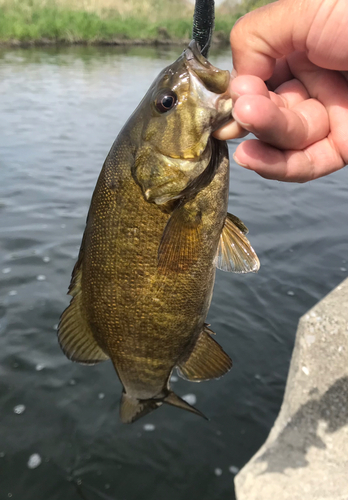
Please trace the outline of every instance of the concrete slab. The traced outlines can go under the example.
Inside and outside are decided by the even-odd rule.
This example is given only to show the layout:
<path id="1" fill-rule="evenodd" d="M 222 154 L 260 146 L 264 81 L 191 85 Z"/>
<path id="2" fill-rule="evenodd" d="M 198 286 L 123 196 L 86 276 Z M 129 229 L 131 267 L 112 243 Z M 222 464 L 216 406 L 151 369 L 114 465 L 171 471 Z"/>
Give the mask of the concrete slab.
<path id="1" fill-rule="evenodd" d="M 348 278 L 300 319 L 283 402 L 280 413 L 264 445 L 235 478 L 237 500 L 348 500 Z"/>

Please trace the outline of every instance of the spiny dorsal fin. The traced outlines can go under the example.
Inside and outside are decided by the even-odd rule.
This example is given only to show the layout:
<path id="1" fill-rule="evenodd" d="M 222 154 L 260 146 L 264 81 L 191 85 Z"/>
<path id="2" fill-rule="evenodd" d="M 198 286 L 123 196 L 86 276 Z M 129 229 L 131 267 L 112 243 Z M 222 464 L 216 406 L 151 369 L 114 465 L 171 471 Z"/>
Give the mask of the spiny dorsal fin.
<path id="1" fill-rule="evenodd" d="M 81 289 L 82 270 L 78 267 L 81 262 L 81 255 L 74 268 L 68 294 L 73 296 L 72 300 L 61 316 L 58 328 L 58 341 L 64 353 L 70 360 L 91 365 L 109 359 L 109 358 L 102 350 L 97 343 L 94 337 L 84 313 L 81 302 L 82 298 Z"/>
<path id="2" fill-rule="evenodd" d="M 170 391 L 168 395 L 163 399 L 163 402 L 168 404 L 191 412 L 208 420 L 208 418 L 201 412 L 192 406 L 174 393 L 174 392 Z"/>
<path id="3" fill-rule="evenodd" d="M 205 380 L 221 377 L 230 370 L 232 366 L 232 362 L 229 356 L 224 352 L 222 348 L 210 335 L 211 330 L 205 326 L 204 329 L 199 336 L 193 350 L 187 359 L 179 363 L 177 367 L 180 376 L 191 381 L 199 382 Z"/>
<path id="4" fill-rule="evenodd" d="M 158 269 L 161 274 L 167 274 L 168 271 L 175 272 L 181 272 L 187 270 L 193 263 L 197 261 L 200 244 L 200 235 L 199 226 L 201 219 L 201 212 L 191 212 L 183 206 L 180 206 L 174 210 L 165 227 L 158 252 Z"/>
<path id="5" fill-rule="evenodd" d="M 162 401 L 156 401 L 151 399 L 145 400 L 139 400 L 130 396 L 129 397 L 124 391 L 121 398 L 120 411 L 120 418 L 123 423 L 131 423 L 144 416 L 157 408 L 162 405 Z"/>
<path id="6" fill-rule="evenodd" d="M 241 221 L 228 213 L 221 234 L 217 253 L 215 260 L 216 267 L 221 270 L 229 272 L 241 273 L 258 272 L 260 265 L 259 259 L 246 236 L 247 229 Z"/>

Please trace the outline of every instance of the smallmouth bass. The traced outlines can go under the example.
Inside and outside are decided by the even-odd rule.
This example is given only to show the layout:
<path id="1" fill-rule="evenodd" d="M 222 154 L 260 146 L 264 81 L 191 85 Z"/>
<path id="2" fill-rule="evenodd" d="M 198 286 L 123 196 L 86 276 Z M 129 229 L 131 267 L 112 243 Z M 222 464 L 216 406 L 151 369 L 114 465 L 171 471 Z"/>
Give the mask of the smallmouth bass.
<path id="1" fill-rule="evenodd" d="M 226 271 L 249 272 L 258 270 L 259 262 L 245 235 L 247 229 L 238 218 L 227 213 L 229 186 L 229 166 L 227 144 L 211 137 L 211 133 L 231 117 L 232 102 L 226 92 L 229 80 L 229 72 L 215 68 L 201 55 L 197 43 L 192 41 L 180 57 L 161 72 L 116 139 L 106 159 L 93 194 L 78 259 L 73 270 L 69 293 L 72 297 L 70 304 L 62 314 L 58 328 L 58 339 L 63 351 L 69 359 L 86 364 L 95 364 L 110 358 L 123 386 L 120 413 L 122 422 L 130 423 L 165 403 L 183 408 L 197 414 L 202 414 L 171 391 L 169 384 L 170 376 L 175 366 L 181 376 L 193 382 L 221 377 L 232 367 L 232 361 L 212 337 L 213 333 L 205 323 L 212 295 L 216 267 Z"/>

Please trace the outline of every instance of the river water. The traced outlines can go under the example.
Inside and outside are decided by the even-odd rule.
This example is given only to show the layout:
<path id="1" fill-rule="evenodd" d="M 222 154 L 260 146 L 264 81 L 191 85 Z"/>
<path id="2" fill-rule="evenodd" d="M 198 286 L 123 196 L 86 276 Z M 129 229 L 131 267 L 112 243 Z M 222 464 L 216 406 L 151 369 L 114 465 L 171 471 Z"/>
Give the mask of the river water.
<path id="1" fill-rule="evenodd" d="M 301 186 L 268 181 L 231 163 L 230 211 L 240 217 L 249 228 L 251 241 L 259 256 L 262 267 L 257 275 L 234 275 L 218 272 L 213 300 L 208 319 L 218 336 L 218 340 L 234 361 L 234 369 L 220 380 L 196 384 L 179 379 L 171 383 L 178 394 L 188 396 L 210 419 L 209 423 L 189 413 L 166 406 L 129 426 L 119 423 L 118 407 L 121 388 L 110 362 L 90 367 L 69 362 L 58 347 L 55 330 L 59 317 L 69 300 L 66 293 L 79 246 L 91 195 L 102 164 L 115 137 L 159 71 L 178 56 L 180 49 L 116 48 L 76 48 L 1 50 L 0 55 L 0 235 L 0 498 L 22 500 L 96 500 L 101 499 L 124 500 L 225 500 L 234 498 L 233 475 L 253 454 L 266 438 L 280 407 L 299 317 L 348 275 L 348 169 Z M 229 51 L 211 53 L 211 61 L 219 67 L 231 69 Z M 236 141 L 230 143 L 231 154 L 236 146 Z"/>

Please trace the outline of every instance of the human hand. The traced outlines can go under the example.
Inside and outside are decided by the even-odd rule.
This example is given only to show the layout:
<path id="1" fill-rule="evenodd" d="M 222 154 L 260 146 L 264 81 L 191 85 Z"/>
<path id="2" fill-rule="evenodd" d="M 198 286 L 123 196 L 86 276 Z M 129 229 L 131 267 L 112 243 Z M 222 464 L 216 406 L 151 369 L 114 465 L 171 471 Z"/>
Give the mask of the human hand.
<path id="1" fill-rule="evenodd" d="M 258 173 L 263 177 L 285 181 L 304 182 L 323 176 L 340 169 L 348 163 L 348 0 L 279 0 L 249 13 L 238 21 L 231 32 L 231 43 L 234 65 L 234 77 L 230 84 L 230 91 L 234 104 L 233 117 L 237 120 L 226 125 L 213 134 L 219 139 L 230 139 L 243 136 L 243 130 L 254 133 L 257 138 L 243 142 L 237 147 L 234 158 L 237 163 Z"/>

